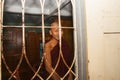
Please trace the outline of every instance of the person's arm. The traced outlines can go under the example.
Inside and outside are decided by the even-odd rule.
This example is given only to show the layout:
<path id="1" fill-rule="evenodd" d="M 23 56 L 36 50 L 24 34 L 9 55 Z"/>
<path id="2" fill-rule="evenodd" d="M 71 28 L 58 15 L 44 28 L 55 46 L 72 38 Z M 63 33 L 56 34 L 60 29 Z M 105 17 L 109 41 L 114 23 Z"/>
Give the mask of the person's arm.
<path id="1" fill-rule="evenodd" d="M 45 67 L 48 73 L 51 74 L 53 71 L 53 69 L 51 65 L 52 62 L 51 61 L 50 48 L 49 47 L 45 45 L 45 52 L 44 59 Z M 52 76 L 53 79 L 56 80 L 60 80 L 60 77 L 59 76 L 55 71 Z"/>
<path id="2" fill-rule="evenodd" d="M 70 71 L 68 78 L 68 80 L 73 80 L 73 76 L 71 72 Z"/>

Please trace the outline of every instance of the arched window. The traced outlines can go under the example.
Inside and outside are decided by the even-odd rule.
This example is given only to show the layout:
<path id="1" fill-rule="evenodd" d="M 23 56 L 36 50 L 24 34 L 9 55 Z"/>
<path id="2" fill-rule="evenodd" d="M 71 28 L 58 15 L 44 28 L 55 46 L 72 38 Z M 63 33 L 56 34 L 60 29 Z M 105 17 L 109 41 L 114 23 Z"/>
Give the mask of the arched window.
<path id="1" fill-rule="evenodd" d="M 77 12 L 77 1 L 80 2 L 77 0 L 25 0 L 2 0 L 2 53 L 2 79 L 5 80 L 9 79 L 10 80 L 16 79 L 17 80 L 49 80 L 53 79 L 68 80 L 68 78 L 70 78 L 76 80 L 80 79 L 82 80 L 86 80 L 85 76 L 86 72 L 86 68 L 84 68 L 86 65 L 85 56 L 85 50 L 81 50 L 86 46 L 84 45 L 84 38 L 82 32 L 78 32 L 82 30 L 78 30 L 78 29 L 82 29 L 81 24 L 76 20 L 82 20 L 82 17 L 81 19 L 77 19 L 77 17 L 80 11 Z M 53 22 L 57 22 L 58 35 L 58 39 L 56 44 L 50 40 L 55 37 L 49 33 L 52 31 Z M 51 49 L 46 49 L 46 44 L 50 43 L 49 40 L 53 44 L 49 44 L 49 48 Z M 46 69 L 46 65 L 50 67 Z M 80 34 L 81 38 L 77 36 L 80 36 L 77 34 Z M 45 55 L 50 55 L 48 56 Z M 57 74 L 57 79 L 56 77 Z"/>

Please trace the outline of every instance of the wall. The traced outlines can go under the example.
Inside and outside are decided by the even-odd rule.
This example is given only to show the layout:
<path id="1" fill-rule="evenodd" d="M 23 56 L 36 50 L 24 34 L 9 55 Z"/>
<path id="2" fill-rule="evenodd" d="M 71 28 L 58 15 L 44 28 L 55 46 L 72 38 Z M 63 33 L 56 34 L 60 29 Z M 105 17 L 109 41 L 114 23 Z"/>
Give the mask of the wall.
<path id="1" fill-rule="evenodd" d="M 120 71 L 120 51 L 120 1 L 118 0 L 87 0 L 85 1 L 86 13 L 86 18 L 87 32 L 88 54 L 88 58 L 89 62 L 88 65 L 89 79 L 92 80 L 120 80 L 120 75 L 119 77 Z"/>
<path id="2" fill-rule="evenodd" d="M 0 38 L 0 57 L 1 55 L 1 37 Z M 0 24 L 1 22 L 1 5 L 0 6 Z M 0 60 L 0 75 L 1 73 L 1 58 Z M 1 23 L 0 25 L 0 34 L 1 32 Z M 1 80 L 1 74 L 0 76 L 0 80 Z M 0 5 L 1 3 L 1 1 L 2 0 L 0 0 Z M 1 33 L 0 35 L 1 36 Z"/>

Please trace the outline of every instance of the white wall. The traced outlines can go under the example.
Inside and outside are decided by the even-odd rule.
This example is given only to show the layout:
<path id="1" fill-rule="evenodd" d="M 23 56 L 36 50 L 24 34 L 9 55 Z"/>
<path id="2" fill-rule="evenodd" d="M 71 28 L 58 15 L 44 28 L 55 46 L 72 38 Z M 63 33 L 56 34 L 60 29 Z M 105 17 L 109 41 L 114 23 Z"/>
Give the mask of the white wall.
<path id="1" fill-rule="evenodd" d="M 86 17 L 87 29 L 87 33 L 88 51 L 88 61 L 89 59 L 88 69 L 90 80 L 120 80 L 120 60 L 120 0 L 86 0 L 85 4 L 86 6 Z"/>

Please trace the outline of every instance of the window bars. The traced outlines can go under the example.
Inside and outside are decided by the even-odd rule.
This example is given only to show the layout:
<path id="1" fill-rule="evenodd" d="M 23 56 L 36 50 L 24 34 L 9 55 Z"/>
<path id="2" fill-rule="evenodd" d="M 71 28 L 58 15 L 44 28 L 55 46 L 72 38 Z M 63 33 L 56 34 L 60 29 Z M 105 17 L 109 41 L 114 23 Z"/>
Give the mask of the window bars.
<path id="1" fill-rule="evenodd" d="M 58 23 L 59 31 L 59 46 L 60 50 L 59 51 L 59 55 L 57 63 L 55 67 L 55 68 L 52 69 L 52 73 L 50 74 L 49 75 L 46 79 L 47 80 L 49 80 L 55 71 L 58 66 L 58 65 L 60 61 L 60 57 L 61 57 L 65 65 L 68 69 L 68 70 L 64 76 L 60 78 L 62 79 L 60 80 L 64 80 L 67 75 L 71 72 L 74 77 L 74 80 L 78 80 L 78 64 L 77 60 L 78 62 L 77 55 L 77 36 L 76 31 L 77 33 L 76 24 L 76 17 L 75 13 L 76 15 L 75 11 L 76 13 L 75 8 L 76 10 L 75 5 L 75 0 L 71 0 L 67 2 L 66 3 L 65 5 L 63 1 L 62 3 L 63 0 L 55 0 L 55 2 L 57 6 L 57 10 L 56 9 L 55 12 L 57 11 L 58 14 L 58 21 L 59 25 Z M 38 28 L 42 29 L 42 43 L 43 49 L 44 51 L 45 41 L 45 30 L 46 28 L 50 28 L 51 27 L 46 27 L 44 22 L 45 18 L 44 15 L 45 17 L 44 10 L 45 2 L 47 2 L 47 0 L 39 0 L 42 14 L 41 13 L 42 17 L 42 20 L 41 18 L 42 24 L 42 26 L 26 26 L 25 23 L 25 5 L 26 1 L 25 0 L 21 0 L 22 8 L 22 26 L 13 26 L 16 27 L 21 27 L 22 29 L 22 53 L 19 61 L 14 71 L 12 71 L 8 65 L 4 56 L 3 52 L 2 50 L 2 59 L 4 64 L 10 75 L 9 79 L 7 80 L 12 80 L 13 77 L 14 79 L 18 80 L 17 76 L 16 75 L 17 72 L 20 67 L 24 57 L 28 65 L 33 72 L 34 74 L 31 78 L 31 80 L 32 80 L 36 79 L 34 78 L 37 77 L 41 80 L 44 80 L 42 76 L 39 73 L 40 70 L 42 65 L 43 65 L 44 57 L 45 56 L 42 56 L 41 63 L 40 62 L 39 66 L 37 70 L 34 69 L 30 63 L 28 58 L 26 54 L 26 48 L 25 44 L 26 46 L 25 37 L 25 28 L 30 27 Z M 71 66 L 68 66 L 68 65 L 65 60 L 63 56 L 62 50 L 62 46 L 61 41 L 62 43 L 61 34 L 61 30 L 62 28 L 69 29 L 73 29 L 74 31 L 74 56 Z M 65 6 L 69 3 L 73 4 L 72 5 L 73 15 L 73 27 L 69 27 L 61 26 L 61 8 L 65 8 L 63 7 Z M 3 24 L 3 20 L 4 4 L 5 0 L 2 0 L 2 31 L 4 27 L 11 27 L 8 25 L 9 26 L 4 26 Z M 49 16 L 53 14 L 54 12 L 54 11 L 49 15 Z M 74 70 L 72 69 L 74 66 Z M 46 55 L 45 52 L 44 55 Z M 62 7 L 60 6 L 63 5 Z M 2 49 L 3 50 L 3 46 Z"/>

